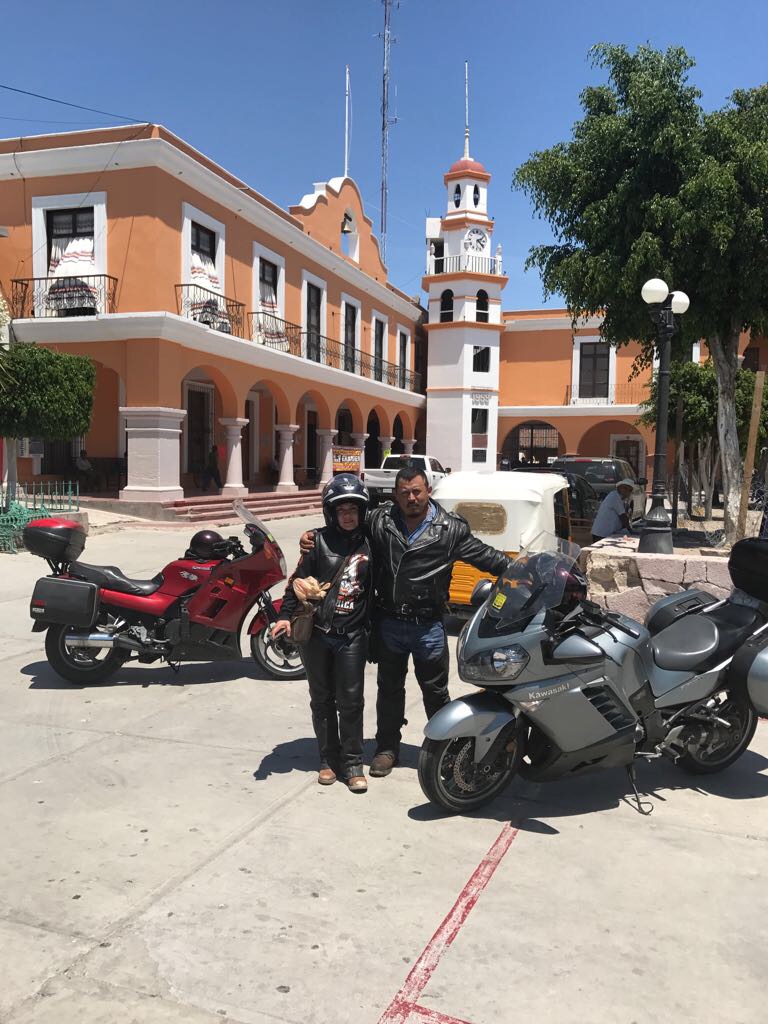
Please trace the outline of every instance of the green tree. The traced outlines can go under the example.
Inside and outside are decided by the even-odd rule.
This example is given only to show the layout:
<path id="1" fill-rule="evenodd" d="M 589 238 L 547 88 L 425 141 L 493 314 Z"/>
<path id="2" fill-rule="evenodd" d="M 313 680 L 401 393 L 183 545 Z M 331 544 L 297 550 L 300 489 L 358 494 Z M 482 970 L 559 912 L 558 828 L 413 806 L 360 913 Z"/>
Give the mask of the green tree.
<path id="1" fill-rule="evenodd" d="M 30 437 L 49 439 L 67 439 L 85 434 L 89 431 L 96 376 L 94 363 L 88 358 L 55 352 L 32 344 L 15 344 L 4 354 L 3 362 L 6 373 L 0 377 L 0 437 L 11 439 Z M 12 479 L 15 472 L 15 443 L 5 446 L 9 456 L 9 475 Z"/>
<path id="2" fill-rule="evenodd" d="M 737 516 L 742 470 L 739 449 L 735 395 L 739 333 L 761 332 L 768 316 L 768 86 L 735 92 L 723 109 L 707 114 L 699 104 L 700 92 L 687 81 L 694 63 L 681 47 L 661 52 L 645 45 L 632 52 L 623 45 L 599 44 L 590 51 L 593 64 L 607 72 L 607 82 L 582 91 L 583 118 L 574 125 L 572 138 L 534 155 L 516 171 L 515 184 L 531 197 L 536 211 L 552 225 L 555 242 L 531 249 L 527 264 L 540 270 L 546 295 L 562 293 L 573 317 L 604 314 L 601 334 L 610 343 L 642 342 L 645 362 L 651 362 L 655 335 L 639 291 L 647 278 L 657 276 L 690 294 L 691 307 L 682 320 L 681 346 L 704 337 L 714 364 L 718 394 L 717 426 L 726 501 L 726 534 L 732 538 Z"/>

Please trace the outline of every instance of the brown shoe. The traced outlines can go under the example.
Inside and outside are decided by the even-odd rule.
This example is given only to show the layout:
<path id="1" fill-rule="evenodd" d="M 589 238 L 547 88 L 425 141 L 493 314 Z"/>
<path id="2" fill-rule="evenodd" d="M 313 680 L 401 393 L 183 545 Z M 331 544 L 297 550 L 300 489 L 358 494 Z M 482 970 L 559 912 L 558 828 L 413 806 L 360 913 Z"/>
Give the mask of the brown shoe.
<path id="1" fill-rule="evenodd" d="M 349 777 L 346 781 L 349 790 L 354 793 L 362 793 L 366 792 L 368 787 L 366 778 L 361 775 L 359 776 L 355 776 Z"/>
<path id="2" fill-rule="evenodd" d="M 397 763 L 397 757 L 393 751 L 382 751 L 375 754 L 369 770 L 370 777 L 384 777 L 390 774 L 393 768 Z"/>
<path id="3" fill-rule="evenodd" d="M 329 766 L 324 768 L 320 769 L 318 776 L 318 784 L 327 786 L 333 784 L 337 779 L 336 773 Z"/>

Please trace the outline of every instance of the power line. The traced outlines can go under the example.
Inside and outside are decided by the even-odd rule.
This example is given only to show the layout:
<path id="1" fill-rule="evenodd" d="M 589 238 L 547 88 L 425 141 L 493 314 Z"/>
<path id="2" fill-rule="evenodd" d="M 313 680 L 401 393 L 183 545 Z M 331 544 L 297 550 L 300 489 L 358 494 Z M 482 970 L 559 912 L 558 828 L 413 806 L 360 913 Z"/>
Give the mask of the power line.
<path id="1" fill-rule="evenodd" d="M 50 97 L 26 90 L 0 83 L 0 89 L 58 104 L 77 109 L 102 115 L 110 118 L 133 122 L 139 124 L 147 124 L 151 122 L 146 119 L 140 119 L 84 106 L 74 103 Z"/>
<path id="2" fill-rule="evenodd" d="M 17 117 L 6 115 L 0 115 L 0 120 L 12 121 L 33 124 L 53 124 L 70 125 L 93 126 L 95 121 L 75 121 L 65 120 L 41 119 L 22 117 Z"/>

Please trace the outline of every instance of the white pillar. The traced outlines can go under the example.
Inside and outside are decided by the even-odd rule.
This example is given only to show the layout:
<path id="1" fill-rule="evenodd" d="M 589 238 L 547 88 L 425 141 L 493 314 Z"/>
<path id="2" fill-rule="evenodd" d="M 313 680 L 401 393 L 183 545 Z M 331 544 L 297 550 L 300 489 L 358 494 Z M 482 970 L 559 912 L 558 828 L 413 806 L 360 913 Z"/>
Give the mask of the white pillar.
<path id="1" fill-rule="evenodd" d="M 248 493 L 248 488 L 244 486 L 242 475 L 242 465 L 241 432 L 243 427 L 248 425 L 249 420 L 244 418 L 219 418 L 219 423 L 225 428 L 226 444 L 226 476 L 221 494 L 225 497 L 235 497 L 242 496 Z"/>
<path id="2" fill-rule="evenodd" d="M 361 449 L 360 473 L 363 473 L 365 469 L 365 443 L 370 435 L 367 433 L 351 433 L 351 435 L 353 446 Z"/>
<path id="3" fill-rule="evenodd" d="M 186 410 L 163 407 L 119 407 L 119 413 L 125 417 L 128 459 L 128 477 L 126 487 L 121 490 L 119 495 L 121 500 L 162 502 L 183 498 L 183 490 L 180 484 L 180 450 L 181 424 L 186 414 Z"/>
<path id="4" fill-rule="evenodd" d="M 414 452 L 414 447 L 416 443 L 416 439 L 402 439 L 402 443 L 404 448 L 404 453 L 407 455 L 412 455 Z"/>
<path id="5" fill-rule="evenodd" d="M 390 450 L 395 439 L 394 436 L 379 435 L 380 451 L 380 457 L 383 461 L 385 451 Z"/>
<path id="6" fill-rule="evenodd" d="M 320 461 L 321 473 L 319 483 L 319 487 L 324 487 L 332 477 L 333 473 L 333 462 L 332 447 L 334 439 L 337 433 L 337 429 L 320 428 L 315 432 L 320 440 Z"/>
<path id="7" fill-rule="evenodd" d="M 278 453 L 279 479 L 276 489 L 279 492 L 297 492 L 298 488 L 294 480 L 293 457 L 293 450 L 296 432 L 300 429 L 298 425 L 278 425 L 274 428 L 278 431 L 279 449 Z"/>

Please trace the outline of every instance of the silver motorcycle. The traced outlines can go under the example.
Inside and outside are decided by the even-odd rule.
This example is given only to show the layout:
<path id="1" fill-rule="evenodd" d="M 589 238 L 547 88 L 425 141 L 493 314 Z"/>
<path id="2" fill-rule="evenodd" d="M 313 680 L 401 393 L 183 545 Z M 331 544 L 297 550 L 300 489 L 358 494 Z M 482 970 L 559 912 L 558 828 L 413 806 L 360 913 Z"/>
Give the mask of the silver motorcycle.
<path id="1" fill-rule="evenodd" d="M 664 597 L 650 609 L 644 625 L 586 600 L 586 581 L 577 564 L 578 547 L 553 538 L 536 538 L 535 551 L 523 551 L 497 583 L 481 581 L 473 594 L 474 615 L 462 631 L 457 645 L 460 678 L 481 687 L 480 691 L 452 701 L 428 721 L 417 769 L 424 796 L 451 813 L 473 810 L 496 798 L 517 774 L 530 781 L 551 781 L 599 769 L 625 766 L 639 810 L 648 813 L 638 794 L 634 773 L 635 760 L 665 757 L 691 773 L 714 773 L 727 768 L 748 749 L 760 714 L 768 714 L 768 541 L 746 540 L 734 546 L 728 565 L 735 589 L 726 601 L 693 589 Z"/>

